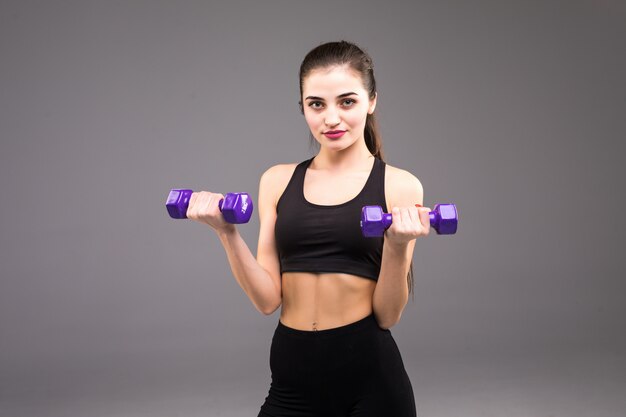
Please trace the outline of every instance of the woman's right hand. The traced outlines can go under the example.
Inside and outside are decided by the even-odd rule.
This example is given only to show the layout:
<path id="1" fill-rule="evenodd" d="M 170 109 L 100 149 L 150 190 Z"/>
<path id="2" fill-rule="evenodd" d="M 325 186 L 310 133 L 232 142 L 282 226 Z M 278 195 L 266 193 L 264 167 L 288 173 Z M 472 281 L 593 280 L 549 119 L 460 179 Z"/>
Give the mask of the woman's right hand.
<path id="1" fill-rule="evenodd" d="M 203 191 L 192 193 L 186 215 L 187 215 L 188 219 L 210 226 L 217 232 L 224 231 L 235 228 L 235 225 L 226 222 L 219 207 L 219 203 L 224 197 L 222 194 Z"/>

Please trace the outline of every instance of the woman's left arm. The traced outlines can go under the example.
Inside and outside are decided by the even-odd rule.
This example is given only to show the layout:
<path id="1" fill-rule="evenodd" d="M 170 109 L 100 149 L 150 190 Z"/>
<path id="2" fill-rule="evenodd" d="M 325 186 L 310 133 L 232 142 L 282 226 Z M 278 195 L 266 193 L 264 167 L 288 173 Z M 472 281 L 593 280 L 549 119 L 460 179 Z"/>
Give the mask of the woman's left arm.
<path id="1" fill-rule="evenodd" d="M 431 208 L 425 207 L 415 207 L 423 204 L 423 189 L 419 180 L 407 171 L 387 166 L 386 175 L 386 197 L 392 216 L 392 225 L 385 232 L 380 274 L 377 283 L 373 296 L 373 308 L 375 316 L 380 327 L 386 329 L 390 328 L 399 322 L 403 311 L 407 303 L 409 292 L 407 278 L 413 254 L 416 238 L 428 235 L 430 226 L 429 213 Z"/>

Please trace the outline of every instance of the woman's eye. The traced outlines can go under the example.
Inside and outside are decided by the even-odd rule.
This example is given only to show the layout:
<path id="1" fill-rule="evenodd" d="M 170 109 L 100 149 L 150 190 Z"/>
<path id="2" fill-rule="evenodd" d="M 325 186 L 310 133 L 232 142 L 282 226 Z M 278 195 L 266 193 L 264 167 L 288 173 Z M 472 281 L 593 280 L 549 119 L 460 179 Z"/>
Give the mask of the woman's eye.
<path id="1" fill-rule="evenodd" d="M 344 99 L 342 103 L 345 107 L 349 107 L 356 103 L 357 102 L 353 99 Z"/>
<path id="2" fill-rule="evenodd" d="M 308 104 L 309 106 L 310 107 L 314 109 L 319 109 L 324 105 L 321 102 L 317 101 L 313 101 Z"/>

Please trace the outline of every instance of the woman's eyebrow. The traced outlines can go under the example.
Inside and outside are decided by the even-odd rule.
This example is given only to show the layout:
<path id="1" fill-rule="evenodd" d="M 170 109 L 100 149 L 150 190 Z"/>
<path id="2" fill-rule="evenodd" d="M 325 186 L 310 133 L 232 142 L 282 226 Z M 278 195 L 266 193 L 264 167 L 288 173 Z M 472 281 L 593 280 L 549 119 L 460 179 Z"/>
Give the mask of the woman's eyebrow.
<path id="1" fill-rule="evenodd" d="M 336 97 L 339 98 L 343 98 L 352 95 L 358 95 L 354 92 L 346 92 L 348 93 L 344 93 Z M 307 99 L 306 100 L 312 99 L 310 100 L 319 100 L 323 101 L 324 99 L 320 97 L 313 96 L 309 96 L 305 98 Z"/>

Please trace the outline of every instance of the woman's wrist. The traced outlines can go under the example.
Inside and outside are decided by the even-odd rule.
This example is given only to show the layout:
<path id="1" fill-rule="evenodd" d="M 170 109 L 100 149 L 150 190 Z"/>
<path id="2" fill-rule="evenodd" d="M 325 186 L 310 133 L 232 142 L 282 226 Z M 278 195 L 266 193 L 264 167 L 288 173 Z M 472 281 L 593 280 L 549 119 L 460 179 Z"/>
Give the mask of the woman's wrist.
<path id="1" fill-rule="evenodd" d="M 219 238 L 222 239 L 227 238 L 236 234 L 237 233 L 237 229 L 235 225 L 233 224 L 227 224 L 218 229 L 214 229 Z"/>
<path id="2" fill-rule="evenodd" d="M 395 242 L 390 239 L 385 238 L 384 243 L 383 253 L 387 252 L 389 254 L 393 256 L 404 256 L 408 248 L 410 241 L 405 241 Z"/>

